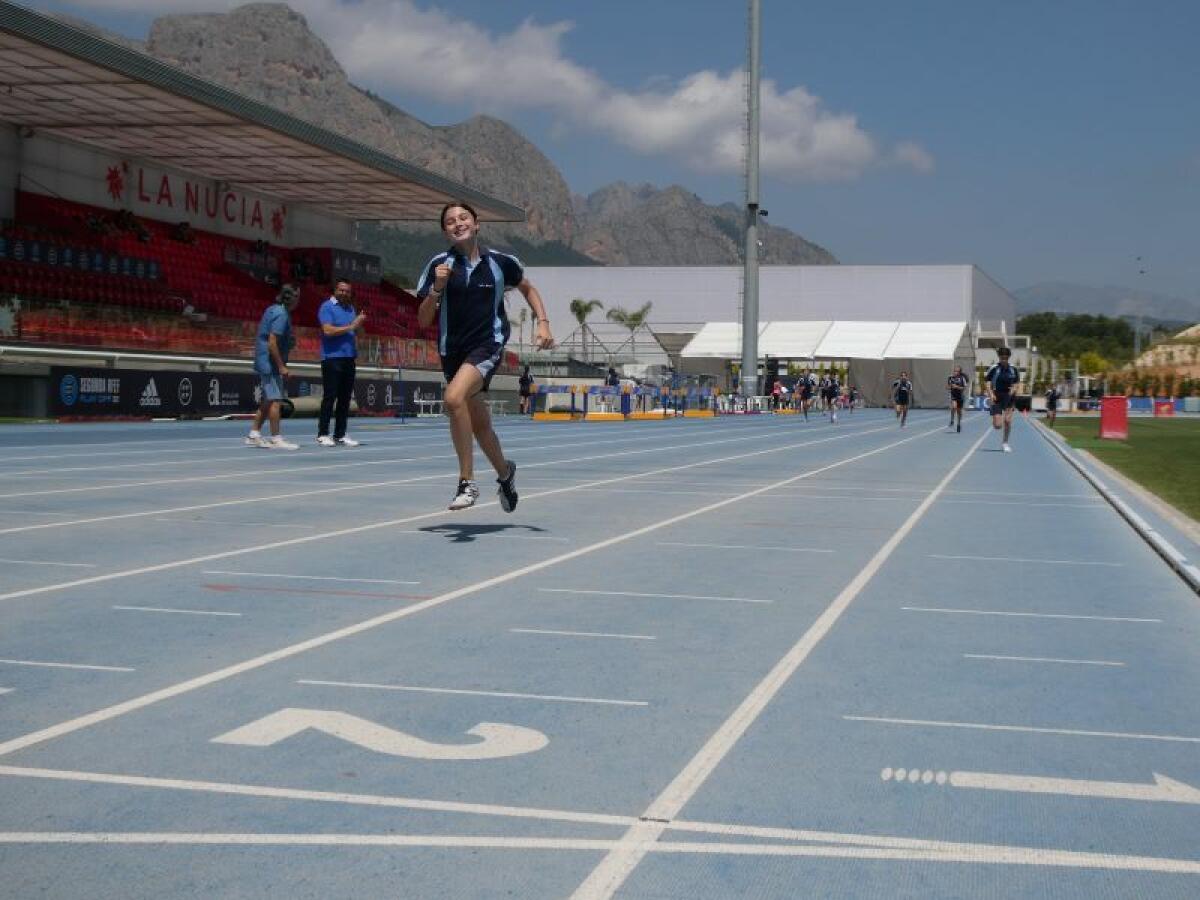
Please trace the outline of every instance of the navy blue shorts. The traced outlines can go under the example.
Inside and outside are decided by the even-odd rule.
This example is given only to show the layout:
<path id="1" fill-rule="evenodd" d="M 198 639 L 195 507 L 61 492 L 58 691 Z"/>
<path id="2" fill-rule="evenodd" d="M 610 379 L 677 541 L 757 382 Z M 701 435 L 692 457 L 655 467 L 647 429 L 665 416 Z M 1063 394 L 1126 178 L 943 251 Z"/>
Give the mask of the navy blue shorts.
<path id="1" fill-rule="evenodd" d="M 951 390 L 950 395 L 951 402 L 959 407 L 963 407 L 964 396 L 962 390 Z"/>
<path id="2" fill-rule="evenodd" d="M 907 392 L 899 392 L 895 397 L 895 405 L 900 406 L 908 406 L 910 398 Z"/>
<path id="3" fill-rule="evenodd" d="M 1011 394 L 1001 394 L 996 396 L 996 400 L 990 405 L 990 412 L 992 416 L 1002 415 L 1004 411 L 1015 407 L 1015 396 Z"/>
<path id="4" fill-rule="evenodd" d="M 449 354 L 441 357 L 443 373 L 448 383 L 453 379 L 463 364 L 473 365 L 480 373 L 483 379 L 482 391 L 488 391 L 493 376 L 503 356 L 504 344 L 484 344 L 468 351 Z"/>

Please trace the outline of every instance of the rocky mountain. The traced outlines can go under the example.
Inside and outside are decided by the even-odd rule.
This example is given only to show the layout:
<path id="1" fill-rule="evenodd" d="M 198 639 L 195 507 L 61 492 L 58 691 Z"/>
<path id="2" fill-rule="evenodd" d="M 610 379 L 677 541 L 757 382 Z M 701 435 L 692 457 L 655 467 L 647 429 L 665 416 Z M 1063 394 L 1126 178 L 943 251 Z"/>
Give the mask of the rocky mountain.
<path id="1" fill-rule="evenodd" d="M 586 198 L 575 197 L 575 210 L 578 227 L 575 247 L 595 260 L 612 265 L 676 265 L 737 264 L 742 249 L 742 209 L 731 203 L 715 206 L 705 204 L 698 196 L 677 185 L 660 190 L 648 184 L 633 187 L 621 181 L 596 191 Z M 769 264 L 829 264 L 838 262 L 829 252 L 783 228 L 773 227 L 763 220 L 760 229 L 760 261 Z"/>
<path id="2" fill-rule="evenodd" d="M 1044 311 L 1064 313 L 1083 313 L 1131 318 L 1142 317 L 1147 321 L 1188 324 L 1200 321 L 1200 301 L 1115 286 L 1094 286 L 1063 282 L 1044 282 L 1014 291 L 1018 314 Z"/>
<path id="3" fill-rule="evenodd" d="M 738 262 L 740 210 L 731 204 L 712 207 L 682 188 L 631 187 L 618 182 L 582 200 L 573 197 L 560 172 L 540 150 L 504 121 L 480 115 L 453 126 L 430 126 L 388 102 L 352 84 L 330 48 L 310 30 L 304 17 L 284 4 L 258 2 L 223 13 L 162 16 L 153 23 L 147 41 L 139 49 L 195 75 L 220 84 L 303 119 L 525 208 L 528 222 L 520 225 L 488 225 L 488 239 L 523 253 L 527 262 L 538 264 L 729 264 Z M 385 255 L 385 267 L 399 268 L 400 262 L 441 237 L 431 225 L 398 223 L 393 227 L 366 229 L 367 248 Z M 783 228 L 767 227 L 763 234 L 763 261 L 778 263 L 837 262 L 828 252 Z"/>

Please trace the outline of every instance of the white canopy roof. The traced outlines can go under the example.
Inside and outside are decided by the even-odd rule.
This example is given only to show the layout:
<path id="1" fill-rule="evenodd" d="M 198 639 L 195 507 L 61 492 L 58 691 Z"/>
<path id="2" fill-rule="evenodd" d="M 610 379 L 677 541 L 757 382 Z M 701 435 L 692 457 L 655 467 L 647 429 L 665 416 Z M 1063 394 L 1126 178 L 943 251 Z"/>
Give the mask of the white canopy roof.
<path id="1" fill-rule="evenodd" d="M 956 358 L 967 333 L 967 322 L 823 321 L 773 321 L 759 324 L 759 355 L 784 359 L 927 359 L 952 360 Z M 738 359 L 741 354 L 741 327 L 737 322 L 708 322 L 681 351 L 681 356 Z"/>
<path id="2" fill-rule="evenodd" d="M 808 358 L 816 355 L 817 348 L 833 323 L 829 321 L 772 321 L 767 323 L 760 333 L 759 342 L 759 354 L 765 357 L 788 358 Z"/>
<path id="3" fill-rule="evenodd" d="M 834 321 L 817 349 L 814 355 L 825 358 L 842 359 L 846 358 L 877 359 L 885 358 L 887 346 L 900 323 L 896 322 L 844 321 Z"/>
<path id="4" fill-rule="evenodd" d="M 943 360 L 956 358 L 956 351 L 963 340 L 966 326 L 964 322 L 901 322 L 886 350 L 885 358 L 908 359 L 934 359 Z"/>
<path id="5" fill-rule="evenodd" d="M 741 344 L 742 334 L 741 324 L 737 322 L 707 322 L 701 329 L 681 351 L 681 355 L 687 357 L 725 358 L 730 359 L 740 358 L 742 350 Z M 760 322 L 759 337 L 768 324 Z"/>

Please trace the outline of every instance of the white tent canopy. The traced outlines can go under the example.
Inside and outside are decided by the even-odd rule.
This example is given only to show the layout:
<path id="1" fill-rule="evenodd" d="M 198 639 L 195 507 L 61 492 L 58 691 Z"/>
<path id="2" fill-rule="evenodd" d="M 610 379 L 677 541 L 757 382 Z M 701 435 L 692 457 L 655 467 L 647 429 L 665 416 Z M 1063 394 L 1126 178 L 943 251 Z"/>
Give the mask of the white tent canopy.
<path id="1" fill-rule="evenodd" d="M 904 370 L 913 382 L 916 406 L 943 406 L 947 403 L 946 380 L 954 364 L 960 365 L 971 378 L 974 358 L 968 325 L 965 321 L 919 322 L 871 321 L 773 321 L 759 324 L 759 356 L 790 360 L 849 360 L 849 382 L 858 388 L 867 404 L 880 405 L 890 402 L 892 381 Z M 738 322 L 710 322 L 681 350 L 682 358 L 741 358 L 741 330 Z"/>
<path id="2" fill-rule="evenodd" d="M 742 328 L 739 322 L 709 322 L 704 325 L 681 351 L 683 357 L 738 359 L 741 355 Z M 759 332 L 760 338 L 768 323 L 760 323 Z"/>
<path id="3" fill-rule="evenodd" d="M 758 347 L 760 356 L 780 358 L 810 358 L 816 355 L 816 350 L 830 328 L 834 323 L 827 321 L 772 321 L 767 323 L 760 333 Z"/>
<path id="4" fill-rule="evenodd" d="M 816 357 L 830 359 L 881 359 L 885 357 L 888 344 L 901 323 L 894 322 L 853 321 L 834 321 L 815 352 Z"/>

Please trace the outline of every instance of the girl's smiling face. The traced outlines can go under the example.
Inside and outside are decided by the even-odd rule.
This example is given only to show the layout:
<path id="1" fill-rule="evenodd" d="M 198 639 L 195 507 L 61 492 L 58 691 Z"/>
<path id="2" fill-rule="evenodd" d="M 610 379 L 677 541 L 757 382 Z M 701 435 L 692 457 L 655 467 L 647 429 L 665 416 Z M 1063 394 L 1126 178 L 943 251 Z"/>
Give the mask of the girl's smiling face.
<path id="1" fill-rule="evenodd" d="M 459 206 L 452 206 L 443 213 L 442 224 L 443 231 L 447 238 L 456 244 L 462 244 L 468 242 L 478 234 L 479 224 L 474 215 L 466 208 Z"/>

